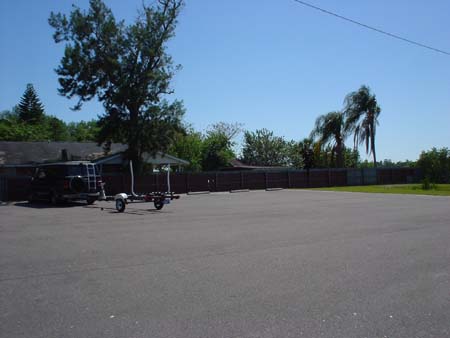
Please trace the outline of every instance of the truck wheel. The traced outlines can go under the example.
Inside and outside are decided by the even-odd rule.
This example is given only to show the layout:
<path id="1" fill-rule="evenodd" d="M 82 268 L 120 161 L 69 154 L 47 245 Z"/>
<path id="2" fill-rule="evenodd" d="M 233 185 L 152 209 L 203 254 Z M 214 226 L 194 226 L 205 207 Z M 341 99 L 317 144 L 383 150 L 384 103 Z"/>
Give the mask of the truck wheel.
<path id="1" fill-rule="evenodd" d="M 88 205 L 92 205 L 97 199 L 95 198 L 90 197 L 89 199 L 88 197 L 86 201 Z"/>
<path id="2" fill-rule="evenodd" d="M 69 186 L 72 191 L 76 193 L 81 193 L 86 190 L 86 186 L 81 176 L 76 176 L 71 179 L 69 183 Z"/>
<path id="3" fill-rule="evenodd" d="M 116 210 L 119 212 L 123 212 L 125 209 L 125 201 L 121 199 L 117 199 L 116 202 Z"/>
<path id="4" fill-rule="evenodd" d="M 162 200 L 155 200 L 154 203 L 154 205 L 157 210 L 161 210 L 162 209 L 164 205 Z"/>
<path id="5" fill-rule="evenodd" d="M 49 200 L 50 204 L 55 205 L 57 205 L 58 201 L 58 199 L 56 193 L 53 191 L 51 191 L 49 196 Z"/>

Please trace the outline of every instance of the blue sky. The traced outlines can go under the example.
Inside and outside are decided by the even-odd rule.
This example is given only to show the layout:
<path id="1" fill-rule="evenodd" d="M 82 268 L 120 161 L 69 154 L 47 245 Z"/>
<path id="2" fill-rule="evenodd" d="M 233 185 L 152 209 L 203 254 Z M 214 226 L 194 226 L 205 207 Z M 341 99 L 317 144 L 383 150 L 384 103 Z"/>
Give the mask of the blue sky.
<path id="1" fill-rule="evenodd" d="M 299 5 L 291 0 L 187 0 L 177 28 L 177 36 L 171 41 L 169 49 L 175 61 L 183 66 L 173 81 L 174 98 L 183 99 L 187 110 L 185 119 L 200 130 L 217 121 L 242 122 L 246 129 L 253 130 L 265 127 L 286 138 L 298 140 L 308 135 L 318 115 L 341 109 L 345 95 L 363 84 L 369 85 L 376 94 L 382 109 L 377 137 L 378 158 L 395 160 L 416 159 L 421 151 L 433 147 L 450 147 L 450 57 L 419 48 L 375 33 Z M 57 77 L 53 70 L 57 67 L 63 52 L 63 45 L 54 45 L 51 29 L 47 22 L 50 11 L 69 13 L 72 2 L 85 9 L 89 1 L 43 0 L 1 0 L 0 6 L 0 110 L 9 109 L 19 101 L 27 83 L 33 83 L 48 113 L 67 121 L 89 120 L 102 113 L 102 106 L 94 102 L 85 105 L 81 111 L 75 113 L 69 109 L 74 103 L 57 94 Z M 445 50 L 450 51 L 450 26 L 448 19 L 450 4 L 447 0 L 425 1 L 421 0 L 371 1 L 343 0 L 309 0 L 314 4 L 377 27 Z M 105 0 L 118 19 L 133 20 L 142 0 Z"/>

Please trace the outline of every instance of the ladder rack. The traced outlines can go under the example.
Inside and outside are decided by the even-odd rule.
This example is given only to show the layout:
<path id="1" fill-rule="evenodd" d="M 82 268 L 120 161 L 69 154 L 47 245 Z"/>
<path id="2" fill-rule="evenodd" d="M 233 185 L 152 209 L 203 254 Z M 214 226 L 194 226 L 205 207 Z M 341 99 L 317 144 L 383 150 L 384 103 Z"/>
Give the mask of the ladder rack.
<path id="1" fill-rule="evenodd" d="M 89 192 L 90 191 L 95 190 L 97 189 L 96 172 L 95 165 L 93 164 L 86 164 L 87 180 L 87 184 Z"/>

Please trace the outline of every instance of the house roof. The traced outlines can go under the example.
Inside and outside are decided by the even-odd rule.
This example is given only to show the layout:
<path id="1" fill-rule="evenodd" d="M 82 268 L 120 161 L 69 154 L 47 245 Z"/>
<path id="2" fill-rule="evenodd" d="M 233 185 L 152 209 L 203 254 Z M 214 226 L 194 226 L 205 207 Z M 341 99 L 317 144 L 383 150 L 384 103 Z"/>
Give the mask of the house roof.
<path id="1" fill-rule="evenodd" d="M 67 151 L 67 158 L 70 160 L 93 160 L 105 156 L 104 149 L 93 142 L 12 142 L 0 141 L 0 165 L 18 165 L 42 163 L 62 160 L 63 150 Z M 120 144 L 112 144 L 110 154 L 126 150 L 126 145 Z"/>
<path id="2" fill-rule="evenodd" d="M 123 144 L 111 144 L 111 149 L 107 155 L 102 147 L 93 142 L 12 142 L 0 141 L 0 166 L 24 166 L 48 162 L 63 161 L 63 150 L 67 153 L 67 160 L 88 161 L 92 161 L 98 163 L 123 163 L 123 153 L 128 147 Z M 143 158 L 144 162 L 155 164 L 188 165 L 189 162 L 170 155 L 159 152 L 154 156 L 149 155 L 151 154 L 144 153 Z"/>

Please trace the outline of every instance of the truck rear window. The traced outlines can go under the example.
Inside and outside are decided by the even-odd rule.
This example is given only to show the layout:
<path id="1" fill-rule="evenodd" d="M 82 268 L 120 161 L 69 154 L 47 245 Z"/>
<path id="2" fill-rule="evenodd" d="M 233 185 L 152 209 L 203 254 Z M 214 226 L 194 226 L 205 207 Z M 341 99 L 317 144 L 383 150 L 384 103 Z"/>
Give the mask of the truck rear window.
<path id="1" fill-rule="evenodd" d="M 87 176 L 87 167 L 84 165 L 70 165 L 72 166 L 67 166 L 66 172 L 66 176 Z M 99 175 L 99 169 L 96 165 L 95 167 L 95 171 L 96 175 Z"/>
<path id="2" fill-rule="evenodd" d="M 85 176 L 87 175 L 86 166 L 82 165 L 74 165 L 72 166 L 67 166 L 66 171 L 66 175 L 69 176 Z"/>

